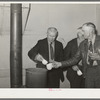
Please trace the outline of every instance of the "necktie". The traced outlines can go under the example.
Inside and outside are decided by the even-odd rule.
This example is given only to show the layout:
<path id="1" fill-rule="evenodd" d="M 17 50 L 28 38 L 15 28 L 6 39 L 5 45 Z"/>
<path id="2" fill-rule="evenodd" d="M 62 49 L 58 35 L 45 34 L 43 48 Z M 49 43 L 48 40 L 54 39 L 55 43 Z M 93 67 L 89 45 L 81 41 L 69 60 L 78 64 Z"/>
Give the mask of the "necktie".
<path id="1" fill-rule="evenodd" d="M 50 48 L 51 60 L 55 59 L 54 58 L 54 53 L 52 45 L 52 43 L 50 43 Z"/>
<path id="2" fill-rule="evenodd" d="M 93 49 L 92 42 L 90 41 L 88 50 L 89 49 L 93 54 Z M 88 62 L 89 61 L 91 67 L 93 65 L 93 61 L 89 56 Z"/>
<path id="3" fill-rule="evenodd" d="M 93 51 L 92 42 L 90 40 L 89 46 L 89 50 L 93 53 Z"/>

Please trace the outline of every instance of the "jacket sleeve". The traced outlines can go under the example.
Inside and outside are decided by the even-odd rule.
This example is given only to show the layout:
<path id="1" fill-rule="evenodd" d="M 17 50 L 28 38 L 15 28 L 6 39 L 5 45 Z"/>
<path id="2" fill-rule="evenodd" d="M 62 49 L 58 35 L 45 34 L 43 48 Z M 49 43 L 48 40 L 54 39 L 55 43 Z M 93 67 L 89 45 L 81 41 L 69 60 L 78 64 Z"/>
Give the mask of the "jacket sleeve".
<path id="1" fill-rule="evenodd" d="M 61 64 L 62 62 L 62 67 L 67 67 L 75 65 L 81 60 L 81 53 L 80 48 L 79 48 L 76 54 L 74 55 L 76 56 L 74 56 L 68 60 L 62 61 Z"/>
<path id="2" fill-rule="evenodd" d="M 36 45 L 28 52 L 28 55 L 30 59 L 36 62 L 35 59 L 36 55 L 38 54 L 39 50 L 40 41 L 38 41 Z"/>

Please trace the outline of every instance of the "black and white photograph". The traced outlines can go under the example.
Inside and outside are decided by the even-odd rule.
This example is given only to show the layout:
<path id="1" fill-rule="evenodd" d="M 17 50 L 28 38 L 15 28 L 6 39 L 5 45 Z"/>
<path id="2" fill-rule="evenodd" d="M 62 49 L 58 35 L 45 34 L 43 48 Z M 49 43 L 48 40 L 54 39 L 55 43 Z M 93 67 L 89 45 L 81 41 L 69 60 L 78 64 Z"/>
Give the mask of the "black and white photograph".
<path id="1" fill-rule="evenodd" d="M 0 87 L 3 91 L 3 89 L 14 89 L 22 89 L 19 91 L 23 91 L 23 89 L 27 89 L 38 90 L 47 89 L 48 91 L 59 92 L 63 91 L 63 89 L 67 90 L 78 89 L 84 90 L 89 89 L 100 89 L 100 2 L 95 3 L 87 2 L 89 3 L 83 2 L 64 2 L 43 2 L 39 3 L 33 2 L 22 2 L 18 3 L 12 2 L 0 2 Z"/>
<path id="2" fill-rule="evenodd" d="M 0 2 L 0 98 L 6 97 L 11 98 L 52 98 L 92 98 L 100 98 L 99 94 L 100 84 L 100 2 Z"/>

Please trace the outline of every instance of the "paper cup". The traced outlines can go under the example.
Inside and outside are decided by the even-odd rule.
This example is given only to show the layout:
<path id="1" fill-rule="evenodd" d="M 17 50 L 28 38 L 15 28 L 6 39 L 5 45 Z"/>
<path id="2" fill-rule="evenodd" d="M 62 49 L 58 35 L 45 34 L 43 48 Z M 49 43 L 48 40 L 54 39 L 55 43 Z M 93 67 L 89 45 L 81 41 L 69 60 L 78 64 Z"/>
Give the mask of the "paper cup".
<path id="1" fill-rule="evenodd" d="M 44 58 L 42 61 L 42 64 L 46 65 L 48 63 Z"/>
<path id="2" fill-rule="evenodd" d="M 82 74 L 81 70 L 78 70 L 77 73 L 77 75 L 81 76 Z"/>
<path id="3" fill-rule="evenodd" d="M 52 63 L 50 63 L 46 65 L 47 69 L 50 70 L 54 67 L 53 66 Z"/>

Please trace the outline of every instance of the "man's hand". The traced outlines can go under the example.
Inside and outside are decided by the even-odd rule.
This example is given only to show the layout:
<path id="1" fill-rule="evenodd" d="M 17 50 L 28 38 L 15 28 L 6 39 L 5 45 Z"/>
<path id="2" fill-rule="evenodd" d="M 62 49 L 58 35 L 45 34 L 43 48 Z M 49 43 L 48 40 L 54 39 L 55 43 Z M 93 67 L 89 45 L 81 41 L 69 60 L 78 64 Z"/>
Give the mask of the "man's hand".
<path id="1" fill-rule="evenodd" d="M 100 55 L 97 53 L 89 53 L 90 58 L 93 60 L 100 60 Z"/>
<path id="2" fill-rule="evenodd" d="M 78 71 L 79 69 L 77 65 L 75 65 L 71 68 L 75 71 Z"/>
<path id="3" fill-rule="evenodd" d="M 35 60 L 42 62 L 43 58 L 42 55 L 38 54 L 37 54 L 35 58 Z"/>
<path id="4" fill-rule="evenodd" d="M 62 66 L 61 62 L 57 62 L 55 60 L 52 64 L 54 69 L 55 68 L 60 68 L 58 67 Z"/>

